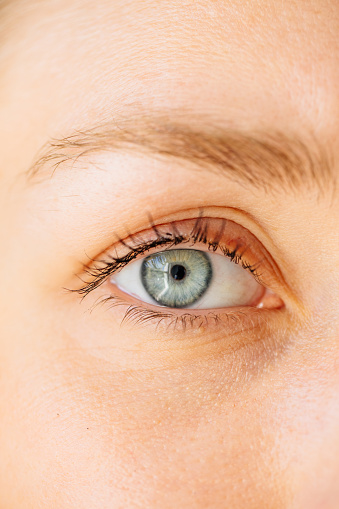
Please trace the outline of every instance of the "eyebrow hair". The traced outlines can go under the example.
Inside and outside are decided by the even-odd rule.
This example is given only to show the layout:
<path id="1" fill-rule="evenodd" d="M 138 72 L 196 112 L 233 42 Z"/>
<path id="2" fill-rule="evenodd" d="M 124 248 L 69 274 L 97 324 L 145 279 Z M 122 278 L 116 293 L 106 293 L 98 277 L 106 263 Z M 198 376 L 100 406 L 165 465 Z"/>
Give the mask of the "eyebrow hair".
<path id="1" fill-rule="evenodd" d="M 227 128 L 207 122 L 204 118 L 192 116 L 190 123 L 174 121 L 161 115 L 153 117 L 142 115 L 113 122 L 106 122 L 90 129 L 78 130 L 63 139 L 53 139 L 44 146 L 39 157 L 28 171 L 29 181 L 55 174 L 56 170 L 68 162 L 74 163 L 87 157 L 94 152 L 111 151 L 122 151 L 143 154 L 151 154 L 155 157 L 175 159 L 201 170 L 219 173 L 244 186 L 251 186 L 264 191 L 293 192 L 315 188 L 322 193 L 326 190 L 334 190 L 336 183 L 336 176 L 328 154 L 313 136 L 309 136 L 308 143 L 297 137 L 277 132 L 260 132 L 248 133 Z"/>

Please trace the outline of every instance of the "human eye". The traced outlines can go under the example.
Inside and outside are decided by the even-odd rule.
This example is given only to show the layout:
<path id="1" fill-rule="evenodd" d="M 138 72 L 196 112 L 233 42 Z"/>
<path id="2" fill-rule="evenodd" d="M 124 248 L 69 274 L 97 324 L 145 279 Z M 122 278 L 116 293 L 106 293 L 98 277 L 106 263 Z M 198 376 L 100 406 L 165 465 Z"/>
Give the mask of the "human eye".
<path id="1" fill-rule="evenodd" d="M 234 332 L 234 322 L 238 328 L 258 325 L 258 320 L 268 312 L 281 311 L 284 306 L 283 300 L 274 290 L 280 272 L 273 259 L 259 240 L 247 229 L 231 220 L 215 217 L 200 217 L 151 225 L 146 229 L 119 240 L 115 245 L 86 268 L 84 285 L 76 291 L 83 296 L 99 292 L 95 305 L 105 304 L 111 309 L 126 307 L 121 319 L 123 323 L 132 322 L 137 326 L 147 326 L 151 323 L 157 326 L 164 326 L 166 330 L 206 327 L 227 327 Z"/>
<path id="2" fill-rule="evenodd" d="M 111 282 L 116 285 L 122 290 L 146 303 L 176 309 L 205 309 L 231 307 L 242 305 L 257 305 L 261 300 L 265 290 L 254 278 L 238 264 L 232 263 L 230 259 L 222 255 L 191 248 L 183 249 L 171 249 L 158 252 L 133 262 L 119 273 L 111 278 Z"/>

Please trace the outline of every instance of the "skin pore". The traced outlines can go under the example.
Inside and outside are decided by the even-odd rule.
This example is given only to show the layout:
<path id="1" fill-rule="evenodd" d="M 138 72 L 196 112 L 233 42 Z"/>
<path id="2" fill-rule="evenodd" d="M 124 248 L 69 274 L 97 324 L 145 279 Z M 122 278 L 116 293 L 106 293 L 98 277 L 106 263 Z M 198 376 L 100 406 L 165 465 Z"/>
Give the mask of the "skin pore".
<path id="1" fill-rule="evenodd" d="M 174 0 L 32 1 L 17 0 L 3 5 L 0 38 L 0 457 L 0 509 L 186 508 L 287 509 L 336 509 L 339 505 L 339 200 L 337 183 L 339 171 L 339 6 L 333 0 L 191 1 Z M 125 313 L 134 302 L 128 295 L 121 296 L 126 304 L 111 307 L 101 302 L 116 289 L 106 280 L 82 299 L 78 291 L 101 260 L 124 256 L 142 239 L 150 242 L 162 238 L 158 232 L 192 234 L 185 222 L 204 216 L 212 232 L 216 218 L 239 226 L 208 234 L 230 246 L 243 239 L 246 263 L 261 263 L 263 284 L 275 298 L 274 305 L 235 313 L 224 319 L 186 319 L 186 326 L 173 327 L 173 317 L 156 322 L 155 306 L 144 304 L 151 319 L 124 320 Z M 196 249 L 207 249 L 202 241 Z"/>

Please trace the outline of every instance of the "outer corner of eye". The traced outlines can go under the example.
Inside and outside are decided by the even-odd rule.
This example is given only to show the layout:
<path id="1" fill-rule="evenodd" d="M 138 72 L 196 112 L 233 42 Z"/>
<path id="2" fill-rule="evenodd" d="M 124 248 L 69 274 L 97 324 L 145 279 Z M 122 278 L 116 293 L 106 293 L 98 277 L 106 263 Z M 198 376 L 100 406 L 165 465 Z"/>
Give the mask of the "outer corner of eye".
<path id="1" fill-rule="evenodd" d="M 132 262 L 110 278 L 110 282 L 117 286 L 119 290 L 146 303 L 169 308 L 204 309 L 214 309 L 242 307 L 254 307 L 270 309 L 283 307 L 283 303 L 280 298 L 257 281 L 254 277 L 239 264 L 235 263 L 225 256 L 196 249 L 179 248 L 162 251 L 152 254 Z"/>
<path id="2" fill-rule="evenodd" d="M 256 307 L 260 309 L 282 309 L 285 305 L 284 301 L 276 294 L 270 290 L 266 288 L 265 289 L 263 295 Z"/>

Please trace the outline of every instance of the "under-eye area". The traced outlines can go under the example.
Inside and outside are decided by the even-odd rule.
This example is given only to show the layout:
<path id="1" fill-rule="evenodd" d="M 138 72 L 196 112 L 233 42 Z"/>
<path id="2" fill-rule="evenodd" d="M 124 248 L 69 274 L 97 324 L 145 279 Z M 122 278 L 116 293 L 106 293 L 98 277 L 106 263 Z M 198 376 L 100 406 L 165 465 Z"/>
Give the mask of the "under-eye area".
<path id="1" fill-rule="evenodd" d="M 98 307 L 106 306 L 108 311 L 115 310 L 112 319 L 117 319 L 117 310 L 124 311 L 119 317 L 122 324 L 131 323 L 145 326 L 151 323 L 158 329 L 161 325 L 165 330 L 194 328 L 228 328 L 230 332 L 259 327 L 261 319 L 267 320 L 269 313 L 283 312 L 284 304 L 278 290 L 281 285 L 281 275 L 277 265 L 260 241 L 244 227 L 230 220 L 222 218 L 205 217 L 201 214 L 198 218 L 171 222 L 167 224 L 151 224 L 149 228 L 120 240 L 87 266 L 81 276 L 82 286 L 74 290 L 85 300 L 90 296 L 95 298 L 91 307 L 92 312 Z"/>

